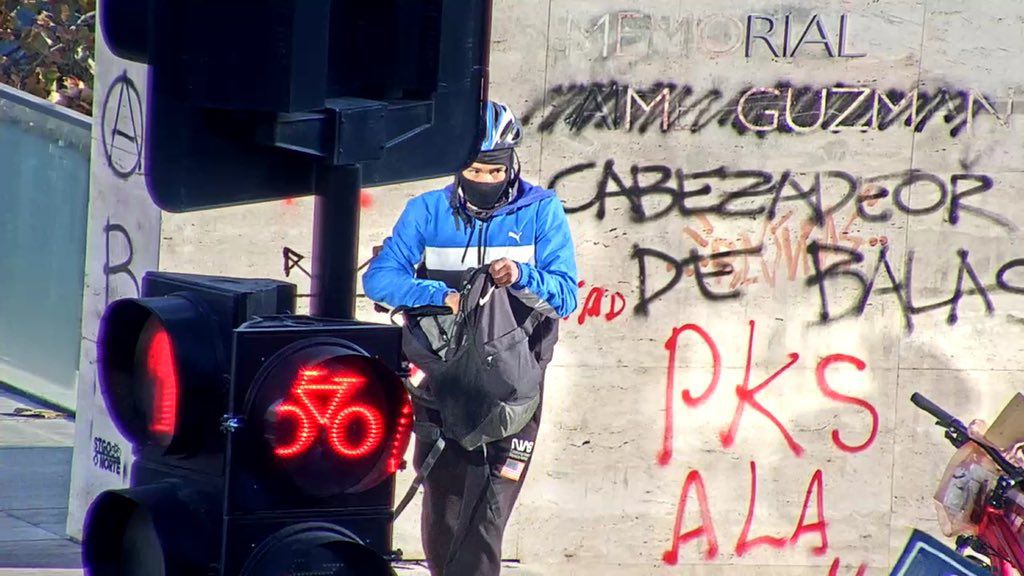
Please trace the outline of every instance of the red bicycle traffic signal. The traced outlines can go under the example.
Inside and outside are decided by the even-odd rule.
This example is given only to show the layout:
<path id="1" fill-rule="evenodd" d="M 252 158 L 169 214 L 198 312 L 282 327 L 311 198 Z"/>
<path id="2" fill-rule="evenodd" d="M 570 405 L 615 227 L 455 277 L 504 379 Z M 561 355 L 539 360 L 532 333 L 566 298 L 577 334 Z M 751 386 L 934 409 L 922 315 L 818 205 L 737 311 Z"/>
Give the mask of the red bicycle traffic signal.
<path id="1" fill-rule="evenodd" d="M 382 445 L 387 430 L 379 399 L 366 400 L 359 397 L 367 393 L 367 377 L 355 371 L 320 366 L 300 370 L 292 391 L 292 398 L 278 405 L 273 412 L 279 419 L 292 419 L 295 429 L 290 435 L 294 440 L 287 442 L 281 440 L 289 434 L 278 435 L 273 439 L 275 455 L 284 458 L 292 458 L 310 451 L 321 429 L 326 433 L 329 445 L 337 456 L 346 459 L 360 459 L 372 454 Z"/>
<path id="2" fill-rule="evenodd" d="M 297 484 L 319 494 L 360 492 L 372 487 L 399 469 L 410 439 L 412 427 L 412 406 L 400 380 L 369 357 L 344 352 L 317 364 L 293 369 L 294 364 L 284 361 L 261 379 L 266 391 L 259 393 L 253 417 L 258 417 L 262 411 L 266 438 L 276 461 L 290 472 Z M 284 388 L 277 382 L 290 383 L 290 387 Z"/>
<path id="3" fill-rule="evenodd" d="M 293 320 L 268 318 L 245 324 L 236 332 L 234 382 L 241 386 L 233 396 L 232 414 L 245 424 L 245 429 L 229 438 L 234 452 L 239 455 L 231 464 L 247 468 L 241 476 L 258 475 L 275 485 L 275 475 L 287 476 L 291 485 L 301 490 L 267 489 L 282 498 L 289 494 L 301 500 L 301 492 L 326 497 L 355 494 L 372 489 L 400 468 L 412 432 L 412 407 L 403 383 L 395 368 L 400 366 L 400 333 L 392 327 L 321 319 L 295 326 Z M 261 364 L 247 359 L 268 358 Z M 377 346 L 377 352 L 368 351 L 366 345 Z M 274 350 L 273 355 L 263 352 L 265 346 Z M 250 506 L 243 502 L 240 510 Z"/>

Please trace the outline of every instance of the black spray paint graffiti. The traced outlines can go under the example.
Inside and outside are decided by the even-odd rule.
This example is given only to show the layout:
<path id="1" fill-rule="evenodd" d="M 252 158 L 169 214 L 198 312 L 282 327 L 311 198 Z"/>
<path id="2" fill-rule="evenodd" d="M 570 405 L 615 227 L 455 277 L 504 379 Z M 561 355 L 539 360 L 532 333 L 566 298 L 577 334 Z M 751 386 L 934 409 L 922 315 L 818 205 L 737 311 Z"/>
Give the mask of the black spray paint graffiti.
<path id="1" fill-rule="evenodd" d="M 969 130 L 980 113 L 989 114 L 1005 128 L 1013 111 L 1013 90 L 1009 92 L 1002 114 L 997 109 L 999 100 L 972 89 L 941 88 L 936 90 L 884 90 L 863 86 L 798 87 L 783 83 L 768 87 L 748 87 L 729 95 L 716 88 L 700 91 L 690 86 L 671 83 L 657 83 L 644 88 L 613 82 L 554 86 L 545 97 L 523 115 L 524 123 L 535 125 L 540 132 L 550 132 L 563 125 L 571 134 L 586 130 L 634 132 L 644 134 L 653 130 L 663 133 L 674 131 L 699 132 L 712 125 L 731 128 L 739 134 L 753 133 L 762 137 L 772 133 L 793 134 L 849 131 L 884 131 L 899 125 L 921 133 L 938 116 L 949 128 L 949 136 L 956 137 Z"/>
<path id="2" fill-rule="evenodd" d="M 290 277 L 293 271 L 297 269 L 307 277 L 312 278 L 312 273 L 302 263 L 306 258 L 306 256 L 286 246 L 282 248 L 283 268 L 284 274 L 286 278 Z M 296 298 L 310 298 L 311 294 L 297 294 Z"/>
<path id="3" fill-rule="evenodd" d="M 141 289 L 138 279 L 131 267 L 133 262 L 134 254 L 133 242 L 130 233 L 123 225 L 111 222 L 108 217 L 104 227 L 105 245 L 105 257 L 103 269 L 105 280 L 105 305 L 109 305 L 111 301 L 111 278 L 120 275 L 126 276 L 131 282 L 134 289 L 134 296 L 141 296 Z M 123 259 L 116 264 L 112 263 L 111 237 L 115 234 L 121 236 L 123 240 L 126 252 Z"/>
<path id="4" fill-rule="evenodd" d="M 306 257 L 298 252 L 286 246 L 282 250 L 284 276 L 289 278 L 293 270 L 297 269 L 303 273 L 308 277 L 312 277 L 311 272 L 307 269 L 301 263 Z"/>
<path id="5" fill-rule="evenodd" d="M 863 315 L 873 298 L 890 295 L 898 306 L 907 332 L 914 331 L 914 318 L 920 314 L 947 309 L 946 322 L 951 326 L 959 323 L 961 302 L 967 297 L 975 298 L 989 316 L 995 314 L 995 305 L 990 294 L 1000 291 L 1010 294 L 1024 295 L 1024 278 L 1014 278 L 1024 267 L 1024 258 L 1013 259 L 1000 265 L 993 275 L 993 281 L 985 283 L 971 262 L 969 252 L 963 248 L 956 251 L 957 273 L 948 298 L 922 303 L 914 291 L 915 252 L 909 249 L 906 253 L 901 274 L 893 264 L 887 245 L 880 246 L 870 271 L 857 268 L 868 260 L 864 252 L 844 246 L 810 242 L 806 249 L 813 262 L 814 272 L 806 281 L 805 286 L 817 292 L 820 306 L 819 319 L 822 324 Z M 708 253 L 693 248 L 682 259 L 655 249 L 636 245 L 630 258 L 637 261 L 639 297 L 633 312 L 645 316 L 650 314 L 651 305 L 677 288 L 690 269 L 700 295 L 711 301 L 731 300 L 742 296 L 742 288 L 716 289 L 707 280 L 734 273 L 731 264 L 712 266 L 712 271 L 705 271 L 706 264 L 760 254 L 764 246 Z M 671 270 L 670 278 L 657 288 L 652 288 L 652 271 L 660 265 Z M 844 288 L 856 287 L 856 292 L 843 291 L 844 297 L 837 297 L 836 285 L 842 282 Z M 826 255 L 839 256 L 838 260 L 825 265 L 822 258 Z M 837 301 L 847 305 L 840 313 L 835 312 Z"/>
<path id="6" fill-rule="evenodd" d="M 1003 215 L 984 207 L 985 194 L 995 189 L 996 183 L 990 175 L 969 172 L 941 175 L 919 170 L 907 170 L 875 176 L 860 176 L 833 169 L 801 174 L 786 169 L 778 173 L 756 170 L 732 170 L 724 167 L 690 172 L 661 165 L 635 166 L 619 171 L 611 159 L 600 166 L 594 162 L 576 164 L 556 174 L 548 186 L 566 189 L 569 181 L 594 192 L 582 201 L 568 201 L 566 211 L 572 215 L 591 211 L 598 220 L 606 217 L 610 204 L 617 203 L 639 224 L 673 216 L 683 218 L 713 215 L 723 218 L 764 219 L 760 240 L 745 237 L 739 248 L 731 241 L 713 242 L 695 236 L 698 246 L 679 257 L 650 247 L 635 246 L 631 258 L 637 262 L 639 296 L 634 313 L 649 315 L 651 306 L 677 288 L 685 278 L 692 277 L 700 295 L 711 302 L 739 298 L 747 284 L 758 282 L 736 267 L 750 258 L 764 259 L 769 230 L 776 243 L 775 261 L 760 260 L 764 278 L 774 285 L 775 273 L 767 269 L 781 265 L 793 281 L 799 261 L 806 258 L 806 287 L 817 291 L 822 324 L 865 313 L 869 300 L 891 294 L 899 305 L 907 332 L 913 330 L 916 315 L 947 308 L 947 323 L 957 324 L 963 299 L 975 296 L 989 315 L 995 312 L 991 292 L 1024 293 L 1024 284 L 1010 280 L 1010 273 L 1024 265 L 1024 259 L 1012 260 L 998 269 L 992 282 L 983 283 L 966 250 L 957 251 L 957 278 L 947 299 L 920 304 L 913 293 L 914 253 L 909 251 L 901 274 L 893 267 L 886 238 L 866 240 L 848 232 L 857 219 L 872 223 L 892 222 L 899 215 L 912 218 L 939 213 L 949 226 L 958 226 L 967 217 L 1015 233 L 1019 228 Z M 799 233 L 791 244 L 788 230 L 783 248 L 779 248 L 778 228 L 789 221 L 799 225 Z M 852 282 L 859 291 L 843 290 L 842 299 L 859 294 L 852 302 L 842 301 L 831 287 Z M 870 261 L 860 247 L 878 247 L 872 270 L 862 270 Z M 845 208 L 850 214 L 844 225 L 837 226 L 833 216 Z M 811 229 L 823 229 L 824 242 L 810 237 Z M 723 277 L 733 277 L 725 290 L 721 286 Z M 658 272 L 661 268 L 669 271 L 668 277 Z"/>
<path id="7" fill-rule="evenodd" d="M 902 278 L 896 273 L 888 255 L 888 246 L 882 246 L 870 274 L 852 267 L 865 261 L 865 254 L 843 247 L 812 243 L 807 248 L 814 264 L 815 274 L 807 280 L 807 286 L 817 286 L 820 298 L 820 319 L 823 323 L 850 316 L 859 316 L 863 314 L 874 293 L 894 295 L 902 314 L 906 331 L 911 332 L 914 328 L 913 317 L 919 314 L 948 307 L 947 323 L 954 326 L 959 318 L 959 304 L 965 296 L 976 296 L 984 306 L 986 313 L 991 316 L 996 311 L 990 293 L 997 290 L 1015 294 L 1024 294 L 1024 287 L 1013 283 L 1007 278 L 1016 268 L 1024 267 L 1024 259 L 1015 259 L 1002 264 L 994 274 L 994 281 L 987 284 L 982 281 L 970 261 L 969 251 L 963 249 L 957 250 L 958 265 L 956 282 L 948 299 L 922 304 L 916 303 L 913 287 L 915 252 L 910 249 L 905 256 Z M 828 285 L 840 278 L 852 279 L 856 284 L 858 295 L 846 310 L 837 315 L 831 311 Z M 843 256 L 841 260 L 822 268 L 821 255 L 829 252 Z M 877 287 L 882 270 L 889 286 Z M 964 289 L 968 281 L 971 287 Z"/>
<path id="8" fill-rule="evenodd" d="M 693 171 L 661 165 L 633 165 L 627 170 L 616 169 L 614 160 L 609 159 L 599 168 L 595 162 L 577 164 L 554 174 L 547 187 L 564 189 L 569 183 L 595 190 L 592 195 L 580 203 L 566 202 L 566 212 L 572 214 L 593 210 L 598 220 L 606 217 L 608 203 L 617 200 L 625 203 L 634 222 L 648 222 L 676 215 L 682 217 L 710 214 L 726 217 L 763 217 L 768 220 L 774 219 L 782 207 L 794 204 L 807 211 L 807 219 L 821 226 L 828 216 L 852 205 L 860 218 L 868 222 L 889 222 L 897 213 L 919 216 L 942 212 L 950 225 L 956 225 L 967 215 L 982 219 L 1010 231 L 1017 231 L 1016 225 L 996 212 L 979 207 L 980 196 L 994 188 L 995 183 L 989 175 L 966 172 L 953 174 L 949 178 L 916 169 L 872 176 L 858 176 L 837 169 L 802 174 L 787 170 L 777 173 L 758 170 L 734 170 L 723 167 Z M 911 203 L 909 191 L 914 188 L 915 200 Z M 588 184 L 581 184 L 580 178 L 589 178 Z M 885 202 L 891 203 L 888 207 L 878 205 Z"/>
<path id="9" fill-rule="evenodd" d="M 651 303 L 660 299 L 675 289 L 682 280 L 687 269 L 692 270 L 698 290 L 705 299 L 712 301 L 728 300 L 740 297 L 742 293 L 740 289 L 732 289 L 725 291 L 716 290 L 708 283 L 708 279 L 732 274 L 734 269 L 729 265 L 713 267 L 713 271 L 705 271 L 703 264 L 707 262 L 726 261 L 736 257 L 761 255 L 762 246 L 707 253 L 702 253 L 698 248 L 692 248 L 686 257 L 678 258 L 655 249 L 634 245 L 631 258 L 638 262 L 638 276 L 639 298 L 634 308 L 635 313 L 644 316 L 649 315 Z M 666 283 L 656 290 L 651 291 L 649 279 L 650 273 L 649 258 L 659 261 L 666 267 L 671 268 L 672 276 Z"/>
<path id="10" fill-rule="evenodd" d="M 93 463 L 95 467 L 101 470 L 109 472 L 117 476 L 126 475 L 125 464 L 122 458 L 122 449 L 117 443 L 109 441 L 99 437 L 93 437 L 93 451 L 94 449 Z"/>
<path id="11" fill-rule="evenodd" d="M 107 164 L 114 174 L 121 179 L 127 179 L 141 169 L 142 165 L 144 110 L 138 88 L 125 71 L 114 80 L 107 90 L 101 116 L 101 137 Z"/>
<path id="12" fill-rule="evenodd" d="M 286 246 L 282 248 L 283 267 L 283 271 L 286 278 L 290 276 L 293 271 L 297 269 L 309 278 L 313 277 L 312 272 L 301 263 L 306 259 L 306 256 Z M 369 264 L 371 260 L 367 260 L 358 267 L 356 271 L 357 273 L 366 268 Z M 309 298 L 311 294 L 298 294 L 297 298 Z M 357 294 L 356 298 L 365 297 L 363 294 Z"/>

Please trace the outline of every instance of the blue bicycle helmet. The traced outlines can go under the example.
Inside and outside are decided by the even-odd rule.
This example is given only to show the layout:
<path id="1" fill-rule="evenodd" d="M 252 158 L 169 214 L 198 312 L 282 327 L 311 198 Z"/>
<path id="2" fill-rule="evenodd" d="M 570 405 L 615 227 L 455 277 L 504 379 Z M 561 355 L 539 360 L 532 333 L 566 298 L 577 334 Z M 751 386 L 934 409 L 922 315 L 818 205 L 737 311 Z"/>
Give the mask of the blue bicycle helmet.
<path id="1" fill-rule="evenodd" d="M 519 122 L 508 106 L 499 102 L 489 101 L 484 105 L 485 135 L 480 148 L 480 152 L 487 152 L 513 148 L 518 144 L 522 136 L 522 129 Z"/>

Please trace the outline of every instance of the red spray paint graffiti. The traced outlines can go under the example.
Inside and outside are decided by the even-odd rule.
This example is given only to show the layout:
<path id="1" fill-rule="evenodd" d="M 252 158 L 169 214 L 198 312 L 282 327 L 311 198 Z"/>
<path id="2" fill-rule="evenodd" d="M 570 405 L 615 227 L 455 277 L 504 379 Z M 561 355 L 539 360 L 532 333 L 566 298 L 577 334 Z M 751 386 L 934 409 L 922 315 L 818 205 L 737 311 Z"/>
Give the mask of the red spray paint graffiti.
<path id="1" fill-rule="evenodd" d="M 857 211 L 843 217 L 842 224 L 836 225 L 836 215 L 828 214 L 820 225 L 809 219 L 799 221 L 791 210 L 774 218 L 763 222 L 756 240 L 745 232 L 731 238 L 716 235 L 714 226 L 706 215 L 699 215 L 700 229 L 688 226 L 683 228 L 683 234 L 698 246 L 707 249 L 713 254 L 762 246 L 762 250 L 756 255 L 750 254 L 704 261 L 700 264 L 702 268 L 712 267 L 718 273 L 714 281 L 718 286 L 727 281 L 730 289 L 761 283 L 775 287 L 781 270 L 786 281 L 813 276 L 814 270 L 807 248 L 811 242 L 817 241 L 858 251 L 865 245 L 884 246 L 890 242 L 885 235 L 867 238 L 857 233 L 861 217 Z M 860 194 L 867 199 L 863 205 L 874 206 L 877 202 L 877 185 L 868 185 Z M 694 274 L 694 269 L 688 269 L 683 273 L 688 277 Z"/>
<path id="2" fill-rule="evenodd" d="M 780 431 L 791 451 L 797 456 L 801 456 L 804 451 L 801 445 L 797 443 L 785 427 L 774 414 L 764 407 L 756 398 L 756 394 L 761 392 L 779 376 L 794 365 L 800 357 L 798 353 L 790 353 L 788 362 L 761 383 L 754 388 L 750 388 L 750 376 L 752 365 L 752 360 L 755 326 L 755 322 L 751 319 L 744 379 L 742 384 L 736 387 L 735 391 L 738 401 L 733 418 L 727 431 L 719 433 L 721 443 L 724 448 L 730 448 L 734 443 L 744 409 L 748 405 L 771 421 Z"/>
<path id="3" fill-rule="evenodd" d="M 753 352 L 756 323 L 750 320 L 744 380 L 735 390 L 737 404 L 732 420 L 727 428 L 718 434 L 722 448 L 729 448 L 733 446 L 737 437 L 745 408 L 749 407 L 769 420 L 777 429 L 792 453 L 798 457 L 803 455 L 804 449 L 769 407 L 764 405 L 756 397 L 797 362 L 801 356 L 794 351 L 788 355 L 789 360 L 757 386 L 750 387 L 750 375 L 754 363 Z M 683 335 L 691 331 L 700 337 L 710 351 L 713 365 L 711 381 L 706 389 L 696 398 L 688 388 L 681 392 L 683 403 L 690 408 L 696 408 L 709 399 L 716 390 L 722 367 L 722 361 L 719 349 L 713 338 L 702 327 L 692 324 L 686 324 L 674 330 L 664 345 L 669 352 L 665 396 L 666 400 L 662 447 L 657 458 L 660 465 L 667 465 L 672 457 L 672 447 L 674 416 L 676 355 Z M 832 354 L 821 359 L 816 365 L 816 378 L 818 388 L 823 397 L 838 404 L 854 405 L 866 412 L 870 418 L 871 424 L 867 439 L 860 444 L 852 445 L 843 440 L 838 430 L 831 430 L 831 441 L 839 450 L 849 453 L 862 452 L 871 446 L 877 437 L 879 425 L 878 411 L 867 401 L 837 393 L 828 383 L 826 374 L 830 366 L 840 363 L 852 364 L 859 371 L 866 369 L 866 364 L 856 357 L 844 354 Z"/>
<path id="4" fill-rule="evenodd" d="M 734 553 L 738 556 L 743 556 L 757 546 L 767 546 L 775 549 L 796 548 L 803 538 L 817 536 L 817 544 L 809 550 L 816 556 L 825 556 L 829 548 L 825 513 L 823 472 L 819 469 L 814 471 L 808 484 L 802 506 L 792 534 L 788 536 L 760 536 L 750 539 L 750 533 L 757 506 L 757 475 L 756 462 L 750 462 L 751 486 L 747 513 L 742 530 L 734 546 Z M 718 539 L 703 477 L 698 470 L 690 470 L 684 482 L 678 505 L 670 549 L 664 552 L 662 558 L 664 563 L 674 565 L 678 563 L 680 548 L 688 543 L 703 538 L 703 559 L 710 560 L 717 558 L 719 548 Z M 686 515 L 686 507 L 691 495 L 696 495 L 696 503 L 699 509 L 700 525 L 683 532 Z M 815 521 L 809 522 L 809 511 L 814 515 Z"/>
<path id="5" fill-rule="evenodd" d="M 677 509 L 671 549 L 663 553 L 663 561 L 667 564 L 674 565 L 678 563 L 679 548 L 683 545 L 702 536 L 705 540 L 705 559 L 711 560 L 717 557 L 718 551 L 718 544 L 713 522 L 707 500 L 706 491 L 703 480 L 699 472 L 692 469 L 684 482 Z M 697 527 L 681 534 L 682 525 L 685 518 L 686 505 L 691 487 L 695 490 L 701 519 L 701 524 Z"/>
<path id="6" fill-rule="evenodd" d="M 833 561 L 828 572 L 828 576 L 838 576 L 839 572 L 840 562 L 840 558 L 836 557 Z M 865 576 L 867 567 L 865 564 L 860 564 L 856 571 L 855 576 Z"/>
<path id="7" fill-rule="evenodd" d="M 361 190 L 360 195 L 360 207 L 363 209 L 369 209 L 373 207 L 374 203 L 373 194 L 366 190 Z M 281 201 L 284 206 L 293 206 L 297 203 L 295 198 L 287 198 Z"/>
<path id="8" fill-rule="evenodd" d="M 658 463 L 663 466 L 668 464 L 672 457 L 673 446 L 674 394 L 675 386 L 674 382 L 676 357 L 680 337 L 687 332 L 693 332 L 702 338 L 711 353 L 713 366 L 713 372 L 711 380 L 707 388 L 699 396 L 694 397 L 689 390 L 682 390 L 682 400 L 688 407 L 697 407 L 704 403 L 715 391 L 721 374 L 721 357 L 716 344 L 703 328 L 694 324 L 687 324 L 673 330 L 672 334 L 664 345 L 669 352 L 667 376 L 665 414 L 665 422 L 662 448 L 658 456 Z"/>
<path id="9" fill-rule="evenodd" d="M 577 321 L 580 326 L 584 325 L 589 318 L 602 319 L 606 322 L 611 322 L 623 314 L 627 308 L 627 300 L 621 292 L 611 290 L 605 287 L 595 286 L 590 288 L 577 314 Z M 584 288 L 587 283 L 581 279 L 578 283 L 578 288 Z"/>
<path id="10" fill-rule="evenodd" d="M 757 477 L 756 462 L 750 461 L 751 485 L 747 513 L 741 533 L 735 547 L 735 553 L 741 557 L 757 546 L 766 546 L 776 549 L 784 548 L 790 540 L 786 538 L 764 535 L 750 539 L 749 537 L 754 518 L 757 499 Z"/>
<path id="11" fill-rule="evenodd" d="M 755 518 L 758 511 L 758 479 L 757 462 L 749 461 L 750 485 L 746 516 L 733 547 L 736 556 L 741 557 L 760 547 L 781 551 L 801 548 L 816 556 L 825 556 L 829 553 L 828 522 L 826 518 L 825 475 L 822 469 L 816 469 L 810 476 L 799 513 L 794 513 L 795 523 L 792 533 L 754 535 Z M 677 357 L 682 352 L 692 355 L 693 351 L 687 344 L 704 344 L 711 357 L 711 374 L 707 385 L 700 392 L 684 388 L 679 394 L 686 409 L 700 409 L 717 391 L 723 365 L 722 354 L 714 338 L 698 324 L 685 324 L 674 329 L 664 345 L 668 353 L 665 398 L 665 418 L 662 443 L 656 462 L 665 467 L 672 461 L 674 431 Z M 719 553 L 719 537 L 704 477 L 699 470 L 692 469 L 687 473 L 678 502 L 670 547 L 662 555 L 663 562 L 672 565 L 679 563 L 681 547 L 696 543 L 703 560 L 715 560 Z M 756 397 L 771 384 L 784 385 L 785 375 L 800 359 L 800 353 L 790 352 L 780 368 L 756 385 L 751 384 L 756 328 L 756 323 L 750 320 L 743 380 L 735 389 L 736 406 L 731 422 L 717 434 L 721 447 L 728 449 L 735 444 L 744 412 L 748 407 L 772 423 L 793 455 L 799 459 L 806 451 L 772 409 Z M 823 398 L 836 404 L 856 407 L 866 415 L 870 425 L 866 439 L 859 443 L 851 442 L 848 433 L 834 428 L 826 431 L 833 446 L 841 453 L 854 454 L 868 450 L 876 440 L 880 426 L 878 410 L 869 401 L 837 392 L 827 378 L 834 365 L 849 365 L 859 372 L 866 370 L 866 363 L 854 356 L 836 353 L 820 358 L 815 367 L 816 388 Z M 699 523 L 687 522 L 686 509 L 697 507 Z M 840 561 L 838 557 L 830 564 L 828 576 L 838 576 Z M 857 568 L 856 576 L 865 576 L 866 566 L 862 564 Z M 686 338 L 691 333 L 698 338 Z"/>

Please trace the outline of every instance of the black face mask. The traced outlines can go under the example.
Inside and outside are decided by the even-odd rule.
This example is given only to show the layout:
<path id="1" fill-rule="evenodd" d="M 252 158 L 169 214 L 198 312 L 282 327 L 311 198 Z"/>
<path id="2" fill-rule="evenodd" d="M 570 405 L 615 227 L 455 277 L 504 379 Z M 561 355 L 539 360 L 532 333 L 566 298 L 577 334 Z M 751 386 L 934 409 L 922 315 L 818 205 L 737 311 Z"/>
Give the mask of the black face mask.
<path id="1" fill-rule="evenodd" d="M 483 183 L 470 180 L 466 178 L 460 177 L 459 184 L 466 200 L 475 207 L 486 210 L 494 207 L 502 198 L 507 188 L 508 182 L 508 178 L 496 183 Z"/>
<path id="2" fill-rule="evenodd" d="M 482 152 L 476 157 L 476 162 L 491 165 L 501 165 L 506 167 L 506 176 L 501 182 L 491 183 L 476 182 L 464 177 L 460 172 L 457 176 L 457 183 L 461 190 L 463 198 L 474 207 L 482 211 L 489 211 L 499 206 L 508 199 L 510 188 L 515 182 L 517 177 L 513 170 L 514 150 L 508 148 L 499 150 Z"/>

